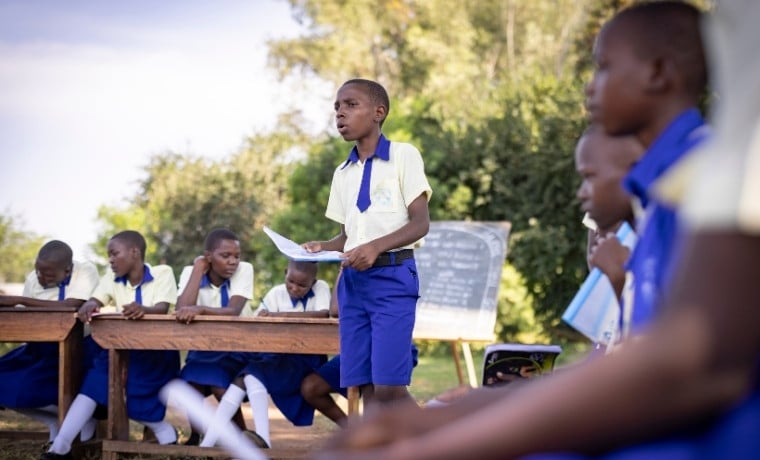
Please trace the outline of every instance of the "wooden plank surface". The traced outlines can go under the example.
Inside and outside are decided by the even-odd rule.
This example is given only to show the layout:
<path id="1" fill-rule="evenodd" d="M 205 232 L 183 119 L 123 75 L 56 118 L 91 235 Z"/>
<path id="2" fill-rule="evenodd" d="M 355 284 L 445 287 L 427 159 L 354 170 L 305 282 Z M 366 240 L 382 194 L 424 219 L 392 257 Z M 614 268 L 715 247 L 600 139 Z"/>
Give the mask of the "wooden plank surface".
<path id="1" fill-rule="evenodd" d="M 320 318 L 240 318 L 200 317 L 189 324 L 177 322 L 173 315 L 147 315 L 141 320 L 127 320 L 121 315 L 97 315 L 91 323 L 93 337 L 98 344 L 107 349 L 146 349 L 244 351 L 320 354 L 333 354 L 339 351 L 338 323 L 336 319 Z"/>
<path id="2" fill-rule="evenodd" d="M 0 312 L 0 342 L 59 342 L 64 340 L 77 323 L 76 314 L 77 309 L 64 307 L 56 308 L 24 307 L 1 307 Z"/>

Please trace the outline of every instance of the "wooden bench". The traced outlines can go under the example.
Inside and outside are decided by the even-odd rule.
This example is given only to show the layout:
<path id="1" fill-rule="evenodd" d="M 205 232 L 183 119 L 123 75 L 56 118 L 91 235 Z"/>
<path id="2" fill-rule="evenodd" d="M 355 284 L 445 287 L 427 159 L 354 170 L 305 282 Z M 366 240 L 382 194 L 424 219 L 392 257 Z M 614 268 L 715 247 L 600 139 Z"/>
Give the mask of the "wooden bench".
<path id="1" fill-rule="evenodd" d="M 239 318 L 204 316 L 197 317 L 191 324 L 178 323 L 173 315 L 147 315 L 141 320 L 128 320 L 119 315 L 100 315 L 95 317 L 91 323 L 92 336 L 99 345 L 109 350 L 109 402 L 106 435 L 102 443 L 102 460 L 116 460 L 118 452 L 142 454 L 205 456 L 219 458 L 228 458 L 229 454 L 218 448 L 202 448 L 195 446 L 162 445 L 130 442 L 128 421 L 124 397 L 125 391 L 122 376 L 126 374 L 129 350 L 192 350 L 332 354 L 339 353 L 338 321 L 334 319 L 265 317 Z M 266 452 L 272 458 L 301 458 L 309 452 L 273 448 Z M 358 407 L 358 390 L 352 387 L 349 392 L 349 415 L 355 414 Z"/>
<path id="2" fill-rule="evenodd" d="M 60 424 L 79 389 L 82 377 L 83 337 L 83 324 L 76 319 L 76 308 L 68 307 L 16 307 L 8 308 L 2 307 L 0 311 L 0 342 L 58 342 L 59 347 L 58 419 Z M 10 431 L 0 431 L 0 436 L 18 438 L 34 438 L 47 439 L 47 433 Z"/>

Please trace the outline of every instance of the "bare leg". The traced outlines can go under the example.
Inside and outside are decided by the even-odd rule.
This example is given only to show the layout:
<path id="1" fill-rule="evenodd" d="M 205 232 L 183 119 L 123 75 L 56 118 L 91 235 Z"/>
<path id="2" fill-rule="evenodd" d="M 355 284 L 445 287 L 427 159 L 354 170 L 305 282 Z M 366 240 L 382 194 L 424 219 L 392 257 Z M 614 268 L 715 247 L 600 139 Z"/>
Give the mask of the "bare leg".
<path id="1" fill-rule="evenodd" d="M 347 422 L 347 415 L 335 402 L 330 393 L 334 390 L 318 373 L 312 373 L 305 378 L 301 385 L 301 393 L 305 400 L 316 409 L 341 427 L 345 427 Z"/>

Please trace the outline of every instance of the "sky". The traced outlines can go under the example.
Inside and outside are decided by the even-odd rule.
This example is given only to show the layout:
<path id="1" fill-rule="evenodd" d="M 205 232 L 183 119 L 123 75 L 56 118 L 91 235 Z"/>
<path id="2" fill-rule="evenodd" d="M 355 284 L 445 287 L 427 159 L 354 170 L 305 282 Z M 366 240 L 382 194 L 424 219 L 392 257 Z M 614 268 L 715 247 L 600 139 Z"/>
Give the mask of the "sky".
<path id="1" fill-rule="evenodd" d="M 97 210 L 100 205 L 120 206 L 135 193 L 151 156 L 170 151 L 218 160 L 237 151 L 246 136 L 273 128 L 279 113 L 298 105 L 318 130 L 332 113 L 328 98 L 278 82 L 274 71 L 267 67 L 266 39 L 295 37 L 302 31 L 284 0 L 135 0 L 125 1 L 67 0 L 1 0 L 0 5 L 0 215 L 10 215 L 23 230 L 70 243 L 78 260 L 98 258 L 87 247 L 98 235 Z"/>

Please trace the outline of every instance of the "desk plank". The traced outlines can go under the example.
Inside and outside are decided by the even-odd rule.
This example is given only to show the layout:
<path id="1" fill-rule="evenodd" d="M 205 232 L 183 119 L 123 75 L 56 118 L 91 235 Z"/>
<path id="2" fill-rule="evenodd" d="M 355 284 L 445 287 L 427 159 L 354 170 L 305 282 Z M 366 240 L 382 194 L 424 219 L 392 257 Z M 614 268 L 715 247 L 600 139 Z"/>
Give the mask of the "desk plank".
<path id="1" fill-rule="evenodd" d="M 179 323 L 172 315 L 147 315 L 141 320 L 127 320 L 122 315 L 97 315 L 92 322 L 92 333 L 94 340 L 104 348 L 113 349 L 149 349 L 239 351 L 321 354 L 333 354 L 339 351 L 338 323 L 336 319 L 322 318 L 275 318 L 271 317 L 251 318 L 226 318 L 207 316 L 198 317 L 189 324 Z"/>
<path id="2" fill-rule="evenodd" d="M 59 342 L 59 385 L 58 390 L 59 424 L 63 419 L 81 384 L 82 372 L 81 368 L 83 353 L 83 324 L 76 319 L 77 309 L 72 307 L 16 307 L 8 308 L 2 307 L 0 311 L 0 342 Z"/>

